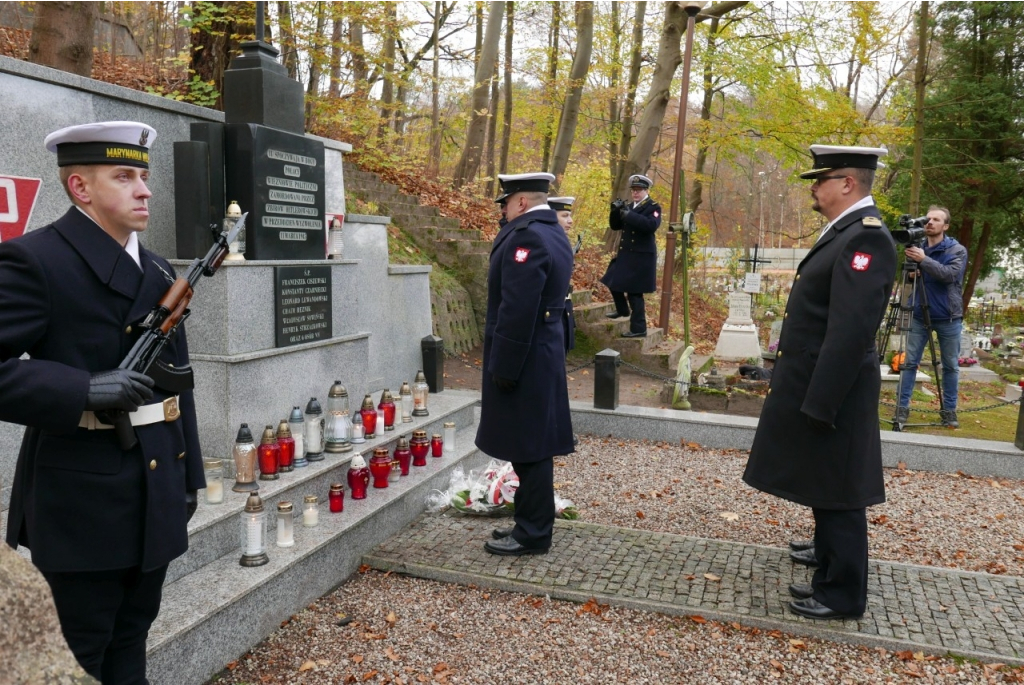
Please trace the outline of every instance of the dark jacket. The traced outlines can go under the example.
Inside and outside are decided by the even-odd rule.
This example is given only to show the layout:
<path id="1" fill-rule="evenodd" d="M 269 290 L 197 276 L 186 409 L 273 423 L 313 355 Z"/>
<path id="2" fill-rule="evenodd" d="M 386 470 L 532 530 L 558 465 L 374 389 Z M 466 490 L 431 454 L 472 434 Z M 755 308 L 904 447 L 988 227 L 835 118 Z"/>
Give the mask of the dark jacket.
<path id="1" fill-rule="evenodd" d="M 172 269 L 166 261 L 140 246 L 141 270 L 120 245 L 74 207 L 54 223 L 0 245 L 0 420 L 27 426 L 15 471 L 6 539 L 11 546 L 23 545 L 31 549 L 33 564 L 47 572 L 110 570 L 140 565 L 147 571 L 168 563 L 187 549 L 185 491 L 205 487 L 192 392 L 180 394 L 181 419 L 134 428 L 140 444 L 127 452 L 120 449 L 113 430 L 89 430 L 77 427 L 86 405 L 90 373 L 117 368 L 137 338 L 138 324 L 167 290 Z M 188 365 L 188 351 L 182 327 L 159 359 L 179 367 Z M 172 396 L 156 388 L 153 402 Z"/>
<path id="2" fill-rule="evenodd" d="M 962 288 L 967 262 L 967 249 L 953 238 L 947 236 L 936 245 L 923 247 L 926 257 L 919 264 L 919 269 L 924 275 L 924 285 L 929 306 L 930 317 L 933 322 L 948 321 L 963 318 Z M 915 304 L 914 317 L 923 321 L 922 302 L 919 297 Z"/>
<path id="3" fill-rule="evenodd" d="M 623 212 L 613 208 L 609 216 L 610 229 L 622 232 L 617 255 L 611 261 L 601 281 L 612 291 L 631 293 L 648 293 L 657 291 L 657 248 L 655 236 L 661 222 L 661 207 L 648 196 L 635 207 Z"/>
<path id="4" fill-rule="evenodd" d="M 493 243 L 488 276 L 488 297 L 484 339 L 481 413 L 476 440 L 477 447 L 490 456 L 514 462 L 533 462 L 574 452 L 573 437 L 565 373 L 565 353 L 564 310 L 573 260 L 571 248 L 553 210 L 542 209 L 525 213 L 503 227 Z M 492 376 L 518 381 L 513 391 L 500 391 L 493 383 Z"/>
<path id="5" fill-rule="evenodd" d="M 878 418 L 880 376 L 874 336 L 885 312 L 896 270 L 896 249 L 889 232 L 880 222 L 877 207 L 869 206 L 846 215 L 819 240 L 800 263 L 786 307 L 768 396 L 762 410 L 743 480 L 754 488 L 803 505 L 825 509 L 856 509 L 885 501 Z M 813 428 L 807 423 L 808 416 L 833 425 L 832 429 Z M 868 222 L 878 226 L 864 226 L 863 217 L 876 217 Z"/>

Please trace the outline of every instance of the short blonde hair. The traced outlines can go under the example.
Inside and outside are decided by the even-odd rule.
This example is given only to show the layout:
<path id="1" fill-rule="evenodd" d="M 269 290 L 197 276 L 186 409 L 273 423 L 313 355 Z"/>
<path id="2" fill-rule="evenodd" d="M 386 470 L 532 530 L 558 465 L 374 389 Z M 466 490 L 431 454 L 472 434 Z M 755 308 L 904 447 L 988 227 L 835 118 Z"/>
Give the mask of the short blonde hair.
<path id="1" fill-rule="evenodd" d="M 65 166 L 59 168 L 59 177 L 64 191 L 72 203 L 77 205 L 76 199 L 68 187 L 68 182 L 71 176 L 76 174 L 92 178 L 93 167 L 90 165 L 83 165 L 82 164 Z"/>

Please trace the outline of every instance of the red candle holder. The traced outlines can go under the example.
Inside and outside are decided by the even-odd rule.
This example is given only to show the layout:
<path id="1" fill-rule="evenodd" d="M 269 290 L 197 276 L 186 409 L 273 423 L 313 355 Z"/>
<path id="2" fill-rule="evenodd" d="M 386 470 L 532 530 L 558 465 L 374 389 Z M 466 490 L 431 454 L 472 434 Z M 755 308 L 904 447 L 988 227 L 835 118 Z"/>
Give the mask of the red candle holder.
<path id="1" fill-rule="evenodd" d="M 426 456 L 430 448 L 430 443 L 425 430 L 417 430 L 413 432 L 413 436 L 410 442 L 410 448 L 413 458 L 412 466 L 426 466 Z"/>
<path id="2" fill-rule="evenodd" d="M 400 466 L 400 471 L 402 476 L 408 476 L 412 458 L 412 454 L 410 450 L 408 440 L 405 436 L 401 436 L 395 449 L 393 457 L 397 460 Z"/>
<path id="3" fill-rule="evenodd" d="M 386 447 L 379 447 L 374 449 L 374 453 L 370 460 L 369 468 L 370 472 L 373 477 L 373 488 L 387 488 L 389 482 L 388 478 L 391 470 L 391 459 L 389 451 Z"/>
<path id="4" fill-rule="evenodd" d="M 443 437 L 439 434 L 432 435 L 430 444 L 432 457 L 439 458 L 443 456 Z"/>
<path id="5" fill-rule="evenodd" d="M 376 432 L 377 416 L 377 412 L 373 405 L 372 399 L 370 395 L 366 395 L 361 406 L 360 413 L 364 429 L 364 435 L 368 438 L 372 437 Z"/>
<path id="6" fill-rule="evenodd" d="M 367 490 L 370 480 L 370 470 L 366 465 L 364 459 L 359 454 L 352 458 L 350 468 L 347 474 L 347 481 L 352 494 L 352 499 L 364 499 L 367 495 Z"/>
<path id="7" fill-rule="evenodd" d="M 279 460 L 279 472 L 290 472 L 294 470 L 295 441 L 291 433 L 287 420 L 282 420 L 279 425 L 277 431 L 277 441 L 280 449 Z"/>
<path id="8" fill-rule="evenodd" d="M 280 460 L 280 447 L 278 444 L 275 432 L 272 426 L 267 425 L 264 431 L 261 442 L 257 449 L 258 461 L 260 472 L 259 480 L 275 480 L 279 479 L 278 471 Z"/>
<path id="9" fill-rule="evenodd" d="M 389 431 L 394 430 L 396 414 L 396 406 L 393 397 L 387 388 L 382 393 L 381 399 L 377 408 L 383 412 L 384 420 L 384 430 Z"/>
<path id="10" fill-rule="evenodd" d="M 343 512 L 344 504 L 344 494 L 343 485 L 340 483 L 333 483 L 330 485 L 329 496 L 329 510 L 333 513 L 339 513 Z"/>

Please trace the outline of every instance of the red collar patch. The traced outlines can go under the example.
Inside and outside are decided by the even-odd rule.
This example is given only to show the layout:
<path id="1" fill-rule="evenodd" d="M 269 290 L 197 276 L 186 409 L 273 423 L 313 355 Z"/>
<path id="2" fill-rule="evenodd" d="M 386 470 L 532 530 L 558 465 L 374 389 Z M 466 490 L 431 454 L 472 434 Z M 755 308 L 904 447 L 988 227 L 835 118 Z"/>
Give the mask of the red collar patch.
<path id="1" fill-rule="evenodd" d="M 851 267 L 856 271 L 866 271 L 869 267 L 872 258 L 869 254 L 858 252 L 856 252 L 851 262 Z"/>
<path id="2" fill-rule="evenodd" d="M 525 263 L 531 250 L 524 248 L 516 248 L 514 256 L 514 260 L 518 263 Z"/>

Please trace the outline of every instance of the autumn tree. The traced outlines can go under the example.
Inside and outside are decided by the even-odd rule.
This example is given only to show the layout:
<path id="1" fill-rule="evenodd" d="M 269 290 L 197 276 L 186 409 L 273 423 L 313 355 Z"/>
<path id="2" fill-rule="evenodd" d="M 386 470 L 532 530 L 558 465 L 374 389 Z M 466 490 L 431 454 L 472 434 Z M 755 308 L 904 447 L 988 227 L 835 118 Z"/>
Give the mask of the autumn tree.
<path id="1" fill-rule="evenodd" d="M 93 60 L 94 24 L 99 11 L 100 2 L 35 2 L 35 15 L 30 42 L 28 61 L 87 77 L 91 75 Z"/>
<path id="2" fill-rule="evenodd" d="M 592 50 L 594 21 L 593 12 L 593 2 L 576 2 L 577 45 L 570 73 L 569 90 L 564 101 L 549 171 L 556 177 L 556 185 L 565 171 L 572 148 L 580 112 L 580 103 L 588 71 L 590 67 Z"/>

